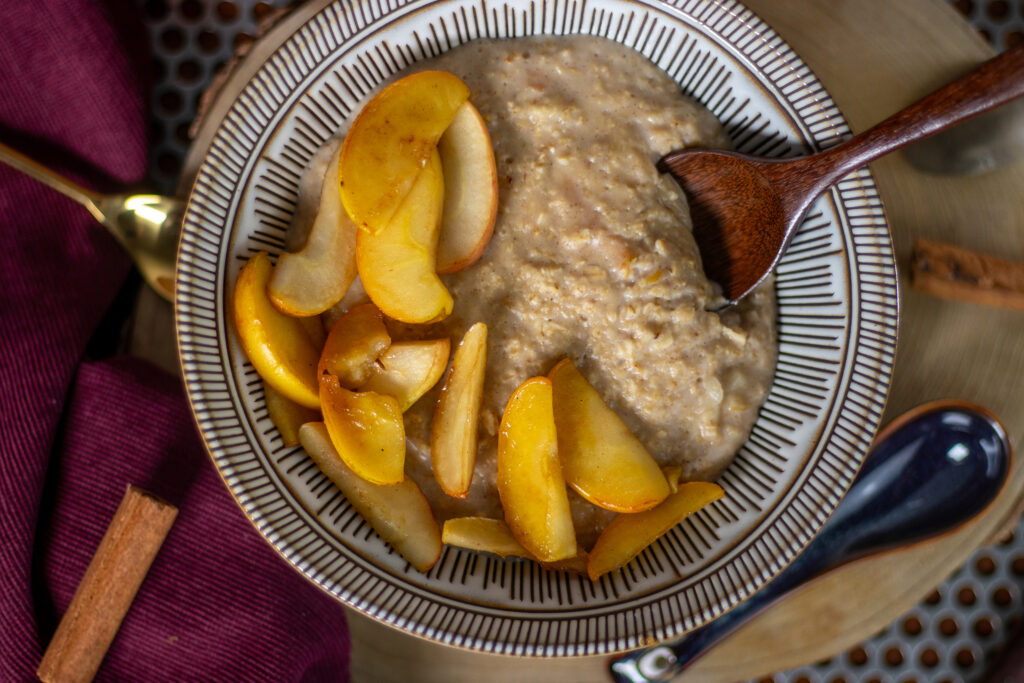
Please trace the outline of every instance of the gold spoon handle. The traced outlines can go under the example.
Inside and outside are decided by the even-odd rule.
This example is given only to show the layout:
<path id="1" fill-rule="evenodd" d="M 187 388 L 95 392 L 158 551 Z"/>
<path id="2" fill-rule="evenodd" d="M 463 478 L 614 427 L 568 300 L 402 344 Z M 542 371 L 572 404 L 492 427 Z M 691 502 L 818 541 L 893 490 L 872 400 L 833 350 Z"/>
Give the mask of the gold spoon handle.
<path id="1" fill-rule="evenodd" d="M 100 195 L 91 191 L 55 172 L 0 142 L 0 161 L 54 189 L 84 206 L 99 222 L 104 222 L 105 218 L 103 214 L 99 209 Z"/>

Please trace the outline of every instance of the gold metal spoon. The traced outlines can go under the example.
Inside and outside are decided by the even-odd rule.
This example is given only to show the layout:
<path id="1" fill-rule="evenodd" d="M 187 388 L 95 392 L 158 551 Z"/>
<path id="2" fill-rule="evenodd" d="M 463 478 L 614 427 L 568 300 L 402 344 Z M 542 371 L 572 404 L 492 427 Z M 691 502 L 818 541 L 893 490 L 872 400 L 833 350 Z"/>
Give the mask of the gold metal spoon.
<path id="1" fill-rule="evenodd" d="M 96 219 L 106 227 L 131 255 L 144 279 L 162 296 L 169 300 L 173 300 L 175 263 L 185 205 L 181 199 L 151 194 L 107 195 L 93 192 L 51 170 L 0 142 L 0 161 L 51 187 L 84 206 Z"/>

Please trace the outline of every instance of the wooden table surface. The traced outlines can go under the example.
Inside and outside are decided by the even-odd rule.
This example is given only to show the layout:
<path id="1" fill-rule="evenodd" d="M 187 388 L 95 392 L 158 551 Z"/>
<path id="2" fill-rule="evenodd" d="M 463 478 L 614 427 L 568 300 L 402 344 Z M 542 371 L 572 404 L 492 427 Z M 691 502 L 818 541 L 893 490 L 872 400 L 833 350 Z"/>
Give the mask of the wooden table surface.
<path id="1" fill-rule="evenodd" d="M 885 420 L 930 399 L 957 398 L 978 402 L 1002 417 L 1015 444 L 1024 439 L 1024 402 L 1016 395 L 1024 364 L 1024 314 L 935 299 L 910 291 L 905 278 L 911 244 L 916 237 L 927 237 L 1016 260 L 1024 260 L 1024 202 L 1015 198 L 1024 183 L 1024 162 L 978 177 L 943 178 L 920 173 L 898 153 L 872 165 L 892 227 L 902 286 L 902 319 L 894 382 Z M 991 55 L 991 49 L 949 5 L 939 0 L 745 0 L 748 5 L 778 31 L 810 65 L 837 102 L 855 131 L 861 131 Z M 728 681 L 749 678 L 826 658 L 865 639 L 905 612 L 1016 516 L 1017 505 L 1024 490 L 1024 468 L 1017 468 L 1005 493 L 985 515 L 958 533 L 844 567 L 823 577 L 750 622 L 679 678 L 684 681 Z M 552 660 L 513 658 L 457 650 L 410 636 L 349 610 L 353 647 L 353 681 L 513 681 L 530 680 L 591 681 L 607 680 L 607 657 Z M 217 97 L 211 101 L 185 165 L 182 187 L 186 189 L 221 113 L 268 52 L 326 0 L 311 0 L 277 23 L 236 66 Z M 170 306 L 148 291 L 140 296 L 133 329 L 132 350 L 176 370 Z"/>

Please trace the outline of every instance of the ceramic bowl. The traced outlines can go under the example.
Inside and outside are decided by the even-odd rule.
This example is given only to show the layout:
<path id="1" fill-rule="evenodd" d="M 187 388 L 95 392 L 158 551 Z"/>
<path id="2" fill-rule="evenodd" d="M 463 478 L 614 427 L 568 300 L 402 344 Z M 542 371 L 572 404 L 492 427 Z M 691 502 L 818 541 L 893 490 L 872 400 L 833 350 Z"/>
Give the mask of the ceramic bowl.
<path id="1" fill-rule="evenodd" d="M 427 575 L 413 569 L 375 534 L 300 448 L 286 448 L 268 418 L 260 382 L 229 328 L 229 296 L 241 265 L 256 251 L 280 252 L 296 201 L 299 176 L 317 148 L 339 129 L 375 88 L 397 70 L 478 37 L 584 33 L 604 36 L 642 52 L 721 119 L 738 150 L 774 156 L 798 155 L 831 146 L 849 134 L 844 118 L 814 75 L 778 35 L 745 7 L 731 0 L 542 0 L 340 1 L 320 10 L 270 56 L 238 96 L 217 130 L 191 192 L 179 257 L 175 311 L 184 376 L 195 416 L 215 465 L 244 512 L 284 559 L 338 600 L 383 622 L 441 643 L 502 654 L 564 656 L 618 652 L 671 638 L 706 623 L 743 600 L 784 568 L 823 525 L 853 481 L 878 426 L 889 386 L 897 333 L 897 278 L 884 211 L 869 171 L 854 172 L 818 200 L 777 270 L 779 357 L 771 389 L 747 442 L 720 480 L 726 496 L 672 530 L 624 568 L 597 580 L 542 569 L 535 563 L 448 547 Z"/>

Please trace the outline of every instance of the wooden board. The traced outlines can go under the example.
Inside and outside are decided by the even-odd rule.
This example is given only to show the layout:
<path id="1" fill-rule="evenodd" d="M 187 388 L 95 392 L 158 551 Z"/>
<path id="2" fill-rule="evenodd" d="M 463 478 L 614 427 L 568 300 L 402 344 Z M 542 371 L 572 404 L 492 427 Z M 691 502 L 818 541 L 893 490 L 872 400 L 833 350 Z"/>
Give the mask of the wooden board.
<path id="1" fill-rule="evenodd" d="M 960 398 L 986 405 L 1004 420 L 1016 444 L 1024 440 L 1024 404 L 1015 394 L 1024 369 L 1024 314 L 941 300 L 909 291 L 906 278 L 912 241 L 921 236 L 1024 262 L 1024 203 L 1013 198 L 1024 183 L 1024 162 L 977 178 L 941 178 L 916 171 L 898 153 L 873 165 L 892 227 L 903 287 L 900 343 L 887 420 L 922 402 L 938 398 Z M 815 71 L 858 132 L 993 54 L 990 48 L 943 0 L 749 0 L 747 4 L 777 30 Z M 984 517 L 956 534 L 850 565 L 817 581 L 749 623 L 698 663 L 679 680 L 726 681 L 748 678 L 822 659 L 864 640 L 910 608 L 1015 516 L 1024 486 L 1024 468 L 1017 468 L 1006 492 Z M 592 681 L 605 679 L 609 659 L 537 660 L 486 655 L 445 647 L 404 634 L 350 611 L 353 643 L 352 669 L 354 681 L 406 681 L 413 671 L 418 681 L 500 681 L 541 680 Z M 267 54 L 327 0 L 312 0 L 276 24 L 235 67 L 218 96 L 210 100 L 185 166 L 184 189 L 197 169 L 216 123 Z M 144 332 L 167 324 L 169 310 L 153 295 L 140 303 Z"/>

